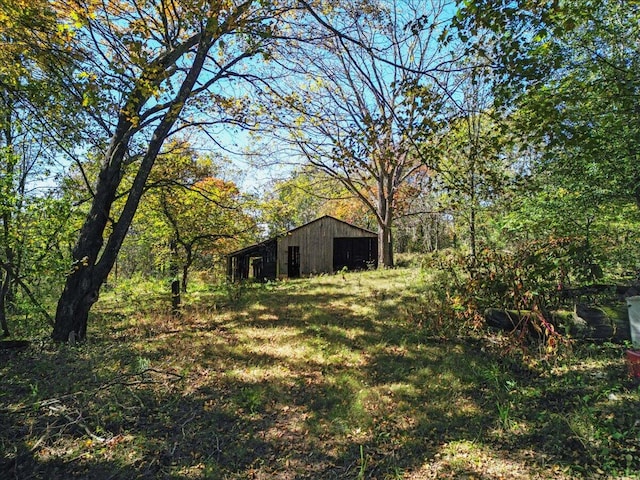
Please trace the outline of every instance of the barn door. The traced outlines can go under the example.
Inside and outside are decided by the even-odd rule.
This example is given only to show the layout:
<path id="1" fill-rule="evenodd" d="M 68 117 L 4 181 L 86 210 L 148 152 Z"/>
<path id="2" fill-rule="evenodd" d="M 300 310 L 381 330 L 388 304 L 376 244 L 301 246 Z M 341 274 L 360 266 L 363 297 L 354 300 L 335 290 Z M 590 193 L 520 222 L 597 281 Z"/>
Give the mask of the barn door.
<path id="1" fill-rule="evenodd" d="M 296 278 L 300 276 L 300 246 L 288 246 L 288 278 Z"/>
<path id="2" fill-rule="evenodd" d="M 333 255 L 333 268 L 334 272 L 340 271 L 341 269 L 345 267 L 349 269 L 351 268 L 352 245 L 352 238 L 334 238 Z"/>
<path id="3" fill-rule="evenodd" d="M 350 270 L 366 269 L 371 264 L 377 266 L 377 238 L 372 238 L 349 237 L 347 238 L 334 238 L 333 266 L 333 271 L 339 271 L 345 267 Z"/>

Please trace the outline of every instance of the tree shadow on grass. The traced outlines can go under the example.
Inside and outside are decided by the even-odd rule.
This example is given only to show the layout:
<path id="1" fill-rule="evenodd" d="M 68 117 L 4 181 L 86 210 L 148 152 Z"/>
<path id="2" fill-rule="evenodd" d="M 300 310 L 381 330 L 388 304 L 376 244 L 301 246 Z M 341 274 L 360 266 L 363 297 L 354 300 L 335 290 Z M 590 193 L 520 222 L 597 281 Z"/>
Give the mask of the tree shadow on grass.
<path id="1" fill-rule="evenodd" d="M 288 479 L 399 478 L 533 478 L 540 474 L 562 479 L 562 471 L 551 470 L 550 465 L 584 462 L 584 476 L 604 462 L 603 451 L 585 449 L 577 438 L 580 425 L 566 422 L 592 410 L 605 415 L 599 435 L 629 426 L 630 433 L 606 444 L 622 451 L 621 468 L 627 468 L 624 450 L 637 431 L 631 414 L 624 414 L 622 402 L 610 401 L 607 392 L 623 396 L 620 374 L 600 378 L 597 367 L 549 375 L 544 369 L 529 369 L 478 339 L 446 340 L 426 337 L 419 327 L 397 316 L 404 294 L 367 299 L 367 308 L 355 310 L 352 305 L 363 300 L 340 288 L 313 295 L 287 286 L 286 292 L 249 292 L 241 305 L 221 309 L 205 318 L 186 315 L 171 328 L 146 317 L 144 325 L 118 317 L 85 346 L 35 349 L 2 357 L 3 390 L 0 395 L 0 478 L 86 478 L 95 479 L 156 478 L 275 478 Z"/>

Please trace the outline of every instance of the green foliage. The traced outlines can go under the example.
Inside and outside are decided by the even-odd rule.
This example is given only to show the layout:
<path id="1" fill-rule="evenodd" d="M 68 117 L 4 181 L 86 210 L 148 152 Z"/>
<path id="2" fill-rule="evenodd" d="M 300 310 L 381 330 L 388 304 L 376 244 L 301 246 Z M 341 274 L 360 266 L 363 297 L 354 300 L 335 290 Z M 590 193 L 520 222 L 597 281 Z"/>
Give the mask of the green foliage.
<path id="1" fill-rule="evenodd" d="M 637 6 L 613 1 L 594 2 L 574 0 L 560 4 L 553 2 L 486 2 L 480 0 L 465 3 L 457 19 L 474 32 L 475 46 L 499 68 L 494 90 L 503 106 L 510 112 L 516 111 L 516 127 L 522 139 L 540 152 L 542 164 L 551 176 L 561 177 L 568 190 L 591 195 L 597 203 L 619 199 L 638 203 L 637 146 L 640 131 L 634 100 L 640 81 L 637 67 L 640 57 L 636 42 L 640 15 Z M 495 45 L 491 52 L 483 47 L 488 44 Z"/>
<path id="2" fill-rule="evenodd" d="M 630 202 L 610 201 L 602 202 L 595 196 L 579 189 L 569 190 L 563 178 L 545 174 L 534 177 L 528 184 L 511 192 L 505 200 L 509 208 L 502 217 L 494 222 L 493 228 L 501 234 L 491 241 L 499 248 L 516 249 L 531 242 L 554 247 L 556 251 L 541 255 L 540 261 L 556 268 L 555 275 L 561 279 L 563 284 L 579 285 L 606 278 L 613 282 L 618 281 L 624 276 L 624 272 L 634 272 L 637 268 L 638 245 L 637 238 L 640 222 L 640 211 Z M 537 248 L 534 244 L 533 251 Z"/>
<path id="3" fill-rule="evenodd" d="M 419 297 L 405 306 L 408 317 L 429 335 L 446 338 L 456 338 L 462 336 L 474 336 L 483 323 L 474 293 L 473 286 L 467 279 L 467 257 L 452 249 L 447 249 L 424 256 L 420 266 L 421 275 L 420 280 L 414 287 L 417 291 Z"/>
<path id="4" fill-rule="evenodd" d="M 468 335 L 484 328 L 486 309 L 497 309 L 513 312 L 515 328 L 510 337 L 510 347 L 536 362 L 541 358 L 551 360 L 566 352 L 570 344 L 557 329 L 549 310 L 558 304 L 563 282 L 581 266 L 574 265 L 573 246 L 568 238 L 552 241 L 522 243 L 510 250 L 482 248 L 474 258 L 454 251 L 433 256 L 429 264 L 433 270 L 424 286 L 427 299 L 426 304 L 434 308 L 430 313 L 431 321 L 426 325 L 427 329 L 439 335 Z M 509 406 L 500 405 L 508 410 Z M 538 359 L 538 348 L 541 355 Z"/>
<path id="5" fill-rule="evenodd" d="M 31 158 L 27 147 L 21 148 L 22 143 L 16 143 L 1 149 L 0 154 L 0 222 L 2 226 L 0 236 L 0 268 L 4 273 L 0 284 L 7 282 L 2 294 L 2 314 L 9 317 L 9 324 L 14 324 L 16 335 L 29 336 L 41 332 L 50 318 L 48 312 L 51 303 L 59 293 L 60 280 L 67 268 L 69 255 L 66 246 L 72 231 L 69 221 L 71 205 L 68 199 L 47 191 L 35 196 L 28 188 L 31 182 L 39 182 L 38 170 L 43 167 L 38 158 Z M 24 155 L 20 157 L 13 153 L 20 148 Z M 20 138 L 20 142 L 29 142 L 31 137 Z M 10 132 L 17 126 L 6 126 Z"/>
<path id="6" fill-rule="evenodd" d="M 308 166 L 293 170 L 288 178 L 273 183 L 272 192 L 266 194 L 260 206 L 261 217 L 266 225 L 268 236 L 277 235 L 309 222 L 323 215 L 330 215 L 340 219 L 366 228 L 375 229 L 377 225 L 375 219 L 363 204 L 336 179 Z"/>
<path id="7" fill-rule="evenodd" d="M 530 310 L 536 308 L 545 308 L 553 303 L 558 289 L 564 288 L 568 280 L 572 279 L 578 283 L 594 280 L 594 268 L 590 254 L 580 239 L 566 237 L 554 239 L 523 241 L 507 250 L 485 248 L 480 253 L 472 281 L 477 288 L 477 297 L 481 306 L 521 310 Z"/>
<path id="8" fill-rule="evenodd" d="M 235 400 L 241 407 L 251 414 L 256 414 L 264 409 L 264 405 L 266 393 L 262 387 L 258 385 L 253 386 L 247 386 L 242 388 L 238 394 Z"/>
<path id="9" fill-rule="evenodd" d="M 629 273 L 637 270 L 638 246 L 637 242 L 639 194 L 637 147 L 640 129 L 634 100 L 640 84 L 639 70 L 640 52 L 637 47 L 639 11 L 636 5 L 612 1 L 594 2 L 579 0 L 565 2 L 497 1 L 474 0 L 459 3 L 460 9 L 454 20 L 458 35 L 478 57 L 480 62 L 492 64 L 493 111 L 508 118 L 509 131 L 496 134 L 499 142 L 509 137 L 518 139 L 510 149 L 498 151 L 499 156 L 515 156 L 517 169 L 516 184 L 503 192 L 485 226 L 481 243 L 489 247 L 481 252 L 471 277 L 477 284 L 479 301 L 483 305 L 531 311 L 534 307 L 544 310 L 552 301 L 556 287 L 577 286 L 605 280 L 613 283 L 632 279 Z"/>
<path id="10" fill-rule="evenodd" d="M 472 256 L 476 256 L 479 241 L 482 236 L 489 213 L 508 186 L 513 176 L 513 165 L 517 160 L 509 154 L 510 140 L 506 133 L 506 121 L 494 111 L 487 73 L 479 69 L 471 69 L 470 73 L 463 69 L 464 73 L 459 75 L 460 102 L 455 113 L 456 119 L 450 122 L 441 144 L 441 150 L 437 155 L 435 186 L 440 192 L 438 199 L 441 208 L 453 215 L 457 231 L 468 247 Z M 473 60 L 465 59 L 463 67 Z"/>
<path id="11" fill-rule="evenodd" d="M 248 212 L 255 206 L 250 197 L 241 193 L 233 182 L 224 181 L 216 177 L 222 167 L 209 157 L 199 157 L 190 145 L 176 141 L 167 146 L 168 152 L 160 155 L 149 180 L 149 188 L 142 200 L 119 260 L 121 274 L 130 275 L 136 271 L 148 275 L 167 274 L 181 277 L 183 289 L 187 284 L 188 271 L 192 267 L 220 272 L 215 268 L 223 255 L 255 240 L 256 230 L 255 221 Z M 172 261 L 182 272 L 168 272 Z M 173 253 L 169 247 L 172 241 L 176 244 Z"/>
<path id="12" fill-rule="evenodd" d="M 328 183 L 321 175 L 303 168 L 301 171 L 292 171 L 290 178 L 275 182 L 271 193 L 264 198 L 261 206 L 262 216 L 266 224 L 269 236 L 277 235 L 309 222 L 321 216 L 321 209 L 326 200 L 333 196 Z"/>
<path id="13" fill-rule="evenodd" d="M 246 284 L 243 282 L 233 282 L 227 281 L 223 283 L 223 289 L 228 300 L 233 304 L 235 304 L 240 301 L 244 292 L 246 288 Z"/>
<path id="14" fill-rule="evenodd" d="M 3 47 L 0 53 L 0 225 L 0 318 L 5 335 L 13 323 L 16 335 L 29 336 L 41 333 L 45 321 L 51 322 L 51 296 L 59 294 L 60 279 L 65 269 L 62 265 L 69 258 L 66 243 L 72 230 L 67 223 L 71 206 L 67 199 L 54 192 L 57 185 L 53 178 L 60 161 L 66 161 L 61 151 L 71 152 L 78 143 L 78 134 L 84 122 L 77 99 L 66 87 L 73 74 L 77 57 L 72 52 L 74 41 L 72 32 L 64 27 L 67 12 L 61 12 L 59 2 L 8 0 L 0 3 L 0 43 Z"/>

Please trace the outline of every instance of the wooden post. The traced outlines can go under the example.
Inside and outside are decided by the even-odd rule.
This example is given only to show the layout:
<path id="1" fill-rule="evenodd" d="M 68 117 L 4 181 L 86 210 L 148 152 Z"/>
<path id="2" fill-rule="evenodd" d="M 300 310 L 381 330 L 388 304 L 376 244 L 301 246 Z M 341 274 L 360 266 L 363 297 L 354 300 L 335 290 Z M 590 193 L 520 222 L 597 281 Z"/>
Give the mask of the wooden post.
<path id="1" fill-rule="evenodd" d="M 176 317 L 180 316 L 181 295 L 180 282 L 178 276 L 179 269 L 178 268 L 178 262 L 177 241 L 173 238 L 170 243 L 170 261 L 171 289 L 171 295 L 172 315 Z"/>

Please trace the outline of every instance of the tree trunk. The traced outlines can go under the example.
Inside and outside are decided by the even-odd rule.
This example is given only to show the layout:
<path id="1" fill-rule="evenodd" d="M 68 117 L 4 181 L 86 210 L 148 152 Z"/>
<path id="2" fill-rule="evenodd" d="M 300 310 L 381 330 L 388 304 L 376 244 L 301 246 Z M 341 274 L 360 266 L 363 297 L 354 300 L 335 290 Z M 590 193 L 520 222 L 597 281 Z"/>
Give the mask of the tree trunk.
<path id="1" fill-rule="evenodd" d="M 145 184 L 157 153 L 152 142 L 140 166 L 118 221 L 113 224 L 113 229 L 103 250 L 103 236 L 109 221 L 109 216 L 122 176 L 123 156 L 105 163 L 99 179 L 89 214 L 82 228 L 80 236 L 73 253 L 74 262 L 67 278 L 64 290 L 59 300 L 56 312 L 56 316 L 52 338 L 57 341 L 67 341 L 71 339 L 84 340 L 86 335 L 89 310 L 98 299 L 100 290 L 116 260 L 121 245 L 128 230 L 144 190 Z"/>
<path id="2" fill-rule="evenodd" d="M 10 277 L 8 272 L 5 272 L 4 277 L 0 286 L 0 326 L 3 332 L 3 337 L 9 337 L 10 333 L 9 329 L 6 315 L 7 307 L 6 301 L 9 290 Z"/>
<path id="3" fill-rule="evenodd" d="M 121 169 L 125 146 L 116 144 L 127 140 L 124 134 L 120 140 L 116 134 L 100 173 L 90 211 L 82 227 L 79 238 L 73 250 L 74 263 L 67 277 L 64 290 L 58 302 L 52 338 L 57 341 L 83 340 L 86 335 L 89 310 L 98 299 L 99 290 L 106 278 L 110 269 L 97 268 L 100 253 L 103 245 L 103 235 L 109 220 L 110 213 L 122 175 Z M 100 260 L 105 259 L 109 252 L 104 251 Z"/>
<path id="4" fill-rule="evenodd" d="M 476 276 L 477 260 L 476 229 L 476 215 L 475 200 L 472 196 L 470 215 L 469 226 L 470 245 L 471 255 L 469 268 L 470 270 L 470 275 L 473 280 Z"/>
<path id="5" fill-rule="evenodd" d="M 391 229 L 385 225 L 379 225 L 378 232 L 378 262 L 379 268 L 394 267 L 393 250 L 393 246 Z"/>
<path id="6" fill-rule="evenodd" d="M 119 217 L 113 224 L 111 233 L 103 249 L 103 240 L 106 227 L 110 219 L 110 214 L 124 171 L 124 165 L 129 143 L 136 130 L 131 119 L 139 113 L 149 97 L 148 80 L 143 77 L 132 89 L 126 107 L 122 110 L 99 176 L 90 211 L 81 230 L 80 235 L 73 252 L 74 263 L 66 281 L 65 287 L 58 304 L 52 338 L 58 342 L 86 338 L 88 314 L 94 303 L 98 300 L 99 292 L 114 264 L 123 241 L 130 226 L 145 188 L 149 174 L 166 138 L 179 116 L 199 77 L 213 40 L 212 17 L 204 28 L 192 65 L 182 83 L 179 90 L 157 125 L 141 161 Z M 157 65 L 158 69 L 148 74 L 163 76 L 165 68 L 170 68 L 173 63 L 165 64 L 166 58 L 162 55 Z M 176 54 L 174 62 L 181 56 Z"/>
<path id="7" fill-rule="evenodd" d="M 182 292 L 186 293 L 188 286 L 188 273 L 190 268 L 193 263 L 193 245 L 188 244 L 184 245 L 186 253 L 186 257 L 185 262 L 182 269 Z"/>
<path id="8" fill-rule="evenodd" d="M 65 287 L 57 306 L 55 323 L 52 338 L 57 341 L 73 341 L 86 339 L 89 310 L 98 299 L 99 289 L 102 283 L 93 273 L 93 267 L 89 266 L 79 269 L 68 277 Z"/>
<path id="9" fill-rule="evenodd" d="M 180 316 L 181 296 L 180 280 L 178 276 L 179 267 L 178 266 L 178 259 L 177 242 L 174 238 L 170 243 L 170 264 L 169 271 L 171 278 L 171 295 L 172 315 L 175 317 Z"/>
<path id="10" fill-rule="evenodd" d="M 392 191 L 391 178 L 387 177 L 381 176 L 378 182 L 379 189 L 378 194 L 378 261 L 378 268 L 394 267 L 393 254 L 392 232 L 391 228 L 393 215 L 392 207 L 385 193 Z"/>

